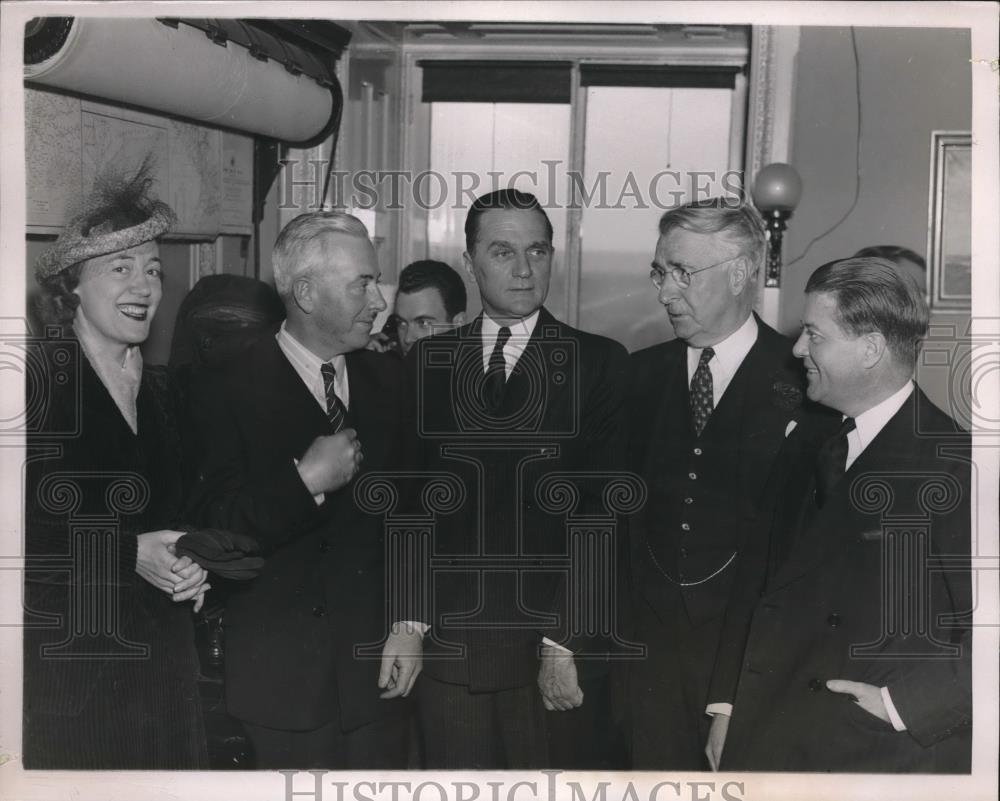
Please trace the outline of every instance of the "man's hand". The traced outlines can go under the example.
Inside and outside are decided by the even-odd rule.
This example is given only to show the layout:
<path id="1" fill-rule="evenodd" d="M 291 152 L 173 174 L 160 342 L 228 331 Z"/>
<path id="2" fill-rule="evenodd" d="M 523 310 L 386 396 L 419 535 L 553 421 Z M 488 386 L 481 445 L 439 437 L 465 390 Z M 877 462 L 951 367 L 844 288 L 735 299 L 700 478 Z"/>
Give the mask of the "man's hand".
<path id="1" fill-rule="evenodd" d="M 176 575 L 178 580 L 172 590 L 173 601 L 179 603 L 195 598 L 194 611 L 199 612 L 204 602 L 205 593 L 212 587 L 207 582 L 208 572 L 189 557 L 185 555 L 175 561 L 170 570 Z M 175 547 L 172 545 L 168 547 L 173 552 Z"/>
<path id="2" fill-rule="evenodd" d="M 538 677 L 538 685 L 541 692 L 545 709 L 550 710 L 566 711 L 581 706 L 583 702 L 584 695 L 578 684 L 577 671 L 572 653 L 549 645 L 542 645 L 541 665 Z"/>
<path id="3" fill-rule="evenodd" d="M 171 595 L 174 602 L 183 602 L 194 598 L 194 612 L 200 611 L 205 599 L 205 593 L 212 588 L 207 582 L 208 572 L 187 556 L 176 558 L 175 543 L 185 532 L 170 530 L 161 530 L 137 535 L 137 557 L 136 572 L 153 586 Z"/>
<path id="4" fill-rule="evenodd" d="M 380 698 L 387 699 L 408 696 L 422 668 L 422 635 L 412 624 L 402 623 L 395 623 L 383 649 L 378 687 L 387 691 L 380 694 Z"/>
<path id="5" fill-rule="evenodd" d="M 731 716 L 717 712 L 713 717 L 708 736 L 705 752 L 712 771 L 718 771 L 722 756 Z"/>
<path id="6" fill-rule="evenodd" d="M 158 530 L 137 535 L 137 553 L 136 572 L 144 579 L 155 587 L 169 594 L 173 594 L 176 585 L 190 576 L 180 577 L 173 570 L 174 565 L 180 562 L 174 554 L 174 544 L 185 532 L 170 530 Z"/>
<path id="7" fill-rule="evenodd" d="M 353 428 L 345 428 L 336 434 L 316 437 L 311 444 L 297 465 L 298 472 L 310 494 L 315 496 L 334 491 L 346 485 L 356 474 L 363 459 L 360 443 Z"/>
<path id="8" fill-rule="evenodd" d="M 840 679 L 831 679 L 826 682 L 827 688 L 833 692 L 854 696 L 856 702 L 861 708 L 885 722 L 892 725 L 890 718 L 883 701 L 880 688 L 870 684 Z"/>

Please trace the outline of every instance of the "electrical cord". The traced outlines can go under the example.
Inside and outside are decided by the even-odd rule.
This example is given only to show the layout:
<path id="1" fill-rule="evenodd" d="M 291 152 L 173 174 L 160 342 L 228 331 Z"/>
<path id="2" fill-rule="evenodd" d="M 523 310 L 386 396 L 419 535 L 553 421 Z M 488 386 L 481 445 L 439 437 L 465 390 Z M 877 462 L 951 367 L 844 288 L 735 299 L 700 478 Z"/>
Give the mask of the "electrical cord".
<path id="1" fill-rule="evenodd" d="M 852 26 L 850 31 L 855 70 L 857 114 L 856 149 L 856 181 L 853 199 L 848 209 L 834 224 L 811 240 L 799 255 L 785 263 L 784 270 L 804 258 L 808 253 L 814 244 L 824 238 L 838 228 L 854 211 L 859 201 L 861 185 L 861 167 L 860 162 L 861 150 L 862 111 L 859 56 L 856 39 L 856 29 Z"/>

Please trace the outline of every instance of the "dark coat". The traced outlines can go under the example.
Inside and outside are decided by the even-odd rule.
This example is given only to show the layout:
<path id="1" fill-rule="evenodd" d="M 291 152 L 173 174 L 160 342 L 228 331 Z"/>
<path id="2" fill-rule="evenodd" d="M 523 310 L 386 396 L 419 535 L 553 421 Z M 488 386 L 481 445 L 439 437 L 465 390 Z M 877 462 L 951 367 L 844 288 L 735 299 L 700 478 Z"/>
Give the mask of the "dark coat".
<path id="1" fill-rule="evenodd" d="M 324 412 L 281 351 L 271 331 L 262 336 L 225 368 L 196 376 L 192 392 L 192 413 L 204 438 L 206 455 L 195 491 L 194 505 L 200 522 L 250 535 L 260 543 L 266 563 L 259 576 L 230 594 L 225 614 L 226 695 L 229 712 L 237 718 L 271 728 L 302 732 L 337 720 L 344 732 L 401 710 L 403 703 L 379 700 L 377 646 L 367 659 L 355 658 L 355 645 L 378 645 L 387 634 L 384 593 L 384 525 L 380 516 L 367 513 L 355 503 L 354 490 L 358 477 L 317 505 L 299 477 L 294 461 L 302 456 L 315 437 L 334 433 Z M 404 371 L 398 359 L 366 350 L 346 354 L 351 400 L 346 426 L 356 428 L 365 456 L 360 472 L 397 468 L 405 462 L 411 426 Z"/>
<path id="2" fill-rule="evenodd" d="M 546 557 L 567 559 L 570 547 L 566 518 L 598 507 L 607 473 L 619 467 L 621 396 L 625 351 L 617 342 L 563 325 L 542 308 L 532 335 L 506 385 L 501 409 L 493 415 L 485 411 L 481 395 L 483 376 L 481 318 L 457 330 L 418 342 L 406 361 L 415 388 L 424 469 L 454 474 L 465 491 L 464 500 L 456 509 L 437 518 L 433 552 L 457 569 L 435 571 L 431 635 L 426 642 L 425 671 L 438 680 L 468 686 L 472 692 L 489 692 L 535 684 L 538 671 L 537 651 L 542 636 L 571 644 L 573 623 L 568 611 L 567 571 L 546 563 Z M 560 489 L 545 480 L 559 473 L 574 473 L 563 486 L 572 485 L 564 497 L 576 497 L 566 508 L 557 508 Z M 458 571 L 484 557 L 493 558 L 492 569 Z M 465 648 L 464 657 L 440 658 L 445 644 Z"/>
<path id="3" fill-rule="evenodd" d="M 712 700 L 735 700 L 721 768 L 725 769 L 869 772 L 967 772 L 970 768 L 971 701 L 970 574 L 967 561 L 970 545 L 970 485 L 969 440 L 917 390 L 857 459 L 818 512 L 813 499 L 815 454 L 830 430 L 805 425 L 790 436 L 778 462 L 769 491 L 766 546 L 744 561 L 730 608 L 713 683 Z M 901 734 L 855 704 L 850 697 L 824 690 L 824 681 L 835 677 L 886 687 L 908 731 Z M 941 557 L 955 557 L 958 561 L 942 571 Z M 913 560 L 926 547 L 927 563 Z M 900 618 L 905 603 L 908 620 Z"/>
<path id="4" fill-rule="evenodd" d="M 198 668 L 190 603 L 178 604 L 136 574 L 137 535 L 184 524 L 182 438 L 172 386 L 163 368 L 146 367 L 138 395 L 138 435 L 133 433 L 73 337 L 34 350 L 26 403 L 31 417 L 25 480 L 25 576 L 24 763 L 32 769 L 195 769 L 206 766 L 207 756 L 197 688 Z"/>
<path id="5" fill-rule="evenodd" d="M 791 421 L 803 417 L 803 370 L 791 352 L 791 342 L 758 319 L 758 338 L 737 370 L 700 436 L 696 436 L 690 419 L 686 342 L 678 339 L 637 352 L 629 360 L 628 404 L 630 468 L 641 476 L 649 491 L 646 505 L 629 519 L 632 607 L 627 630 L 630 639 L 647 647 L 646 659 L 621 663 L 627 686 L 633 765 L 638 769 L 696 770 L 704 768 L 701 739 L 709 720 L 704 713 L 719 634 L 744 538 L 753 530 L 765 481 Z M 674 721 L 664 732 L 664 719 Z"/>

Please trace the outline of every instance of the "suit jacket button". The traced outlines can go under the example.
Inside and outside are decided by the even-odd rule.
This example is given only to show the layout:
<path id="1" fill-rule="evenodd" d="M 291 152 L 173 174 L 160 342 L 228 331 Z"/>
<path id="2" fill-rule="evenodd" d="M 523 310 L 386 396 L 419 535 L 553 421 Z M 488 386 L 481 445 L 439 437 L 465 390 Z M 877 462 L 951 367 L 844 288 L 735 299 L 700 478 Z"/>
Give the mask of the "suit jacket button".
<path id="1" fill-rule="evenodd" d="M 690 524 L 689 524 L 685 522 L 681 524 L 681 529 L 686 532 L 691 530 L 690 529 Z"/>
<path id="2" fill-rule="evenodd" d="M 839 627 L 841 623 L 841 619 L 840 615 L 836 613 L 831 613 L 827 619 L 827 623 L 831 628 L 835 628 Z"/>
<path id="3" fill-rule="evenodd" d="M 687 497 L 684 499 L 684 503 L 689 505 L 693 503 L 694 499 L 691 497 Z"/>
<path id="4" fill-rule="evenodd" d="M 679 551 L 681 558 L 686 558 L 688 555 L 687 549 L 683 547 L 681 547 Z"/>
<path id="5" fill-rule="evenodd" d="M 808 683 L 809 689 L 814 692 L 818 692 L 822 690 L 825 686 L 823 681 L 817 678 L 811 678 Z"/>
<path id="6" fill-rule="evenodd" d="M 323 540 L 320 542 L 319 549 L 320 553 L 327 553 L 330 549 L 329 541 Z"/>
<path id="7" fill-rule="evenodd" d="M 321 605 L 313 607 L 312 611 L 313 615 L 320 618 L 325 616 L 326 612 L 325 607 Z"/>

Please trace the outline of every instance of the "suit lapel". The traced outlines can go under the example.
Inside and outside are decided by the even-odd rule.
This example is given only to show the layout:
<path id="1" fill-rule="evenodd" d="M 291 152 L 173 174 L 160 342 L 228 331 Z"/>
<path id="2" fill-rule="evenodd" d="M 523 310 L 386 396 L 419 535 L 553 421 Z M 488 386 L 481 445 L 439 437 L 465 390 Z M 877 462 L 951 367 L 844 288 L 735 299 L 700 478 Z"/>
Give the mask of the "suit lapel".
<path id="1" fill-rule="evenodd" d="M 776 569 L 769 588 L 777 588 L 797 579 L 828 560 L 831 555 L 839 550 L 845 541 L 858 537 L 858 525 L 863 525 L 860 514 L 851 499 L 851 487 L 857 478 L 869 473 L 882 473 L 899 465 L 900 455 L 911 451 L 913 442 L 913 411 L 917 390 L 869 444 L 836 485 L 825 504 L 795 537 L 788 559 Z M 793 506 L 793 498 L 800 497 L 799 516 L 804 503 L 812 503 L 813 480 L 816 452 L 823 442 L 817 439 L 803 454 L 789 481 L 785 496 L 786 510 Z M 782 525 L 799 525 L 800 517 L 781 520 Z"/>
<path id="2" fill-rule="evenodd" d="M 654 366 L 654 374 L 650 379 L 643 375 L 637 383 L 644 387 L 654 386 L 659 388 L 645 399 L 645 408 L 648 412 L 644 415 L 647 428 L 642 430 L 643 419 L 631 421 L 637 431 L 642 431 L 635 443 L 645 455 L 643 462 L 645 475 L 653 478 L 664 473 L 664 468 L 671 458 L 665 445 L 680 436 L 692 436 L 689 410 L 685 355 L 687 347 L 678 339 L 665 347 L 662 363 Z"/>
<path id="3" fill-rule="evenodd" d="M 264 419 L 269 417 L 277 422 L 284 421 L 285 426 L 275 425 L 274 430 L 282 430 L 281 436 L 289 435 L 296 443 L 305 441 L 302 451 L 320 433 L 333 433 L 324 411 L 281 350 L 273 336 L 267 336 L 262 340 L 252 379 L 268 406 Z"/>
<path id="4" fill-rule="evenodd" d="M 648 427 L 633 444 L 644 455 L 639 463 L 643 474 L 655 493 L 671 473 L 671 462 L 679 451 L 677 444 L 693 438 L 688 402 L 686 346 L 681 340 L 675 340 L 665 346 L 663 362 L 652 366 L 652 379 L 643 376 L 638 383 L 645 387 L 658 386 L 658 391 L 650 394 L 648 401 Z M 655 497 L 653 502 L 647 503 L 641 517 L 646 523 L 646 537 L 652 543 L 662 536 L 663 522 L 661 515 L 662 504 L 655 502 Z M 638 428 L 642 425 L 642 420 L 636 420 L 631 423 Z"/>

